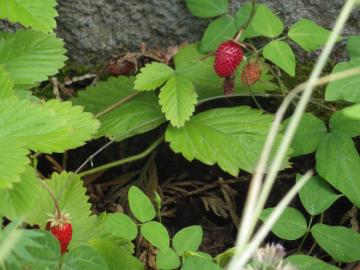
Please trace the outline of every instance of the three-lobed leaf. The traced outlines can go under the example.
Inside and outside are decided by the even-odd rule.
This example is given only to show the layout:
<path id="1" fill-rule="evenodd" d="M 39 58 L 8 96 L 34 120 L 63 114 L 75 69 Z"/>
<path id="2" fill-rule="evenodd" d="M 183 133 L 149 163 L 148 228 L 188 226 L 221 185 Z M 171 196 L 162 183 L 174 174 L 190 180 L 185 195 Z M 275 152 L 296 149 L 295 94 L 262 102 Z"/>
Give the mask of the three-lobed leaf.
<path id="1" fill-rule="evenodd" d="M 190 119 L 191 116 L 195 110 L 195 105 L 197 102 L 197 94 L 195 90 L 194 86 L 191 80 L 183 76 L 179 75 L 175 75 L 170 78 L 162 88 L 159 97 L 159 102 L 166 117 L 174 127 L 179 127 L 183 126 L 186 121 Z"/>
<path id="2" fill-rule="evenodd" d="M 272 232 L 277 236 L 282 239 L 291 240 L 295 240 L 301 237 L 306 233 L 307 229 L 307 223 L 304 217 L 300 211 L 294 208 L 287 207 L 272 228 Z M 266 220 L 270 215 L 275 208 L 267 208 L 262 211 L 260 218 L 262 221 L 266 221 Z"/>
<path id="3" fill-rule="evenodd" d="M 113 213 L 115 214 L 108 215 L 105 221 L 105 227 L 109 233 L 110 233 L 115 236 L 131 241 L 135 239 L 137 235 L 138 231 L 137 226 L 133 220 L 128 216 L 126 214 L 120 213 Z"/>
<path id="4" fill-rule="evenodd" d="M 145 91 L 154 90 L 159 87 L 161 86 L 173 75 L 174 71 L 172 68 L 165 64 L 156 62 L 153 62 L 140 69 L 140 73 L 136 76 L 135 85 L 135 89 L 141 91 Z"/>
<path id="5" fill-rule="evenodd" d="M 336 194 L 333 189 L 325 180 L 318 176 L 313 176 L 305 185 L 299 192 L 300 199 L 303 205 L 307 212 L 311 215 L 317 215 L 322 213 L 326 210 L 338 199 L 343 195 Z M 300 175 L 297 175 L 297 181 L 300 177 Z"/>
<path id="6" fill-rule="evenodd" d="M 330 31 L 318 25 L 312 21 L 307 19 L 301 19 L 292 26 L 289 30 L 288 34 L 289 38 L 295 42 L 306 51 L 310 52 L 314 51 L 324 45 L 328 39 L 330 35 Z"/>
<path id="7" fill-rule="evenodd" d="M 201 244 L 203 235 L 203 232 L 201 226 L 197 226 L 196 225 L 188 227 L 182 229 L 176 233 L 172 240 L 173 246 L 176 252 L 179 256 L 182 256 L 185 251 L 190 251 L 194 252 L 198 249 Z"/>
<path id="8" fill-rule="evenodd" d="M 160 249 L 166 250 L 169 248 L 170 240 L 168 232 L 166 228 L 160 223 L 156 221 L 150 221 L 141 225 L 141 233 L 144 238 L 154 246 Z"/>
<path id="9" fill-rule="evenodd" d="M 228 0 L 186 0 L 186 4 L 190 12 L 195 16 L 202 18 L 206 18 L 218 16 L 223 14 L 227 12 L 228 10 Z"/>
<path id="10" fill-rule="evenodd" d="M 293 51 L 289 45 L 285 42 L 284 41 L 274 40 L 269 43 L 264 47 L 263 54 L 264 57 L 269 60 L 275 64 L 291 76 L 295 76 L 296 61 L 294 52 Z"/>
<path id="11" fill-rule="evenodd" d="M 55 18 L 58 14 L 55 8 L 56 4 L 56 0 L 35 0 L 37 1 L 29 0 L 0 0 L 0 19 L 7 19 L 11 21 L 11 22 L 20 23 L 26 27 L 30 27 L 36 30 L 41 31 L 47 33 L 53 32 L 56 27 L 56 23 Z"/>
<path id="12" fill-rule="evenodd" d="M 290 156 L 294 157 L 299 156 L 315 152 L 318 146 L 322 139 L 327 133 L 327 128 L 323 121 L 315 116 L 311 113 L 305 113 L 302 118 L 293 140 L 291 144 L 293 151 Z M 290 122 L 291 117 L 284 121 L 284 127 L 286 128 Z"/>
<path id="13" fill-rule="evenodd" d="M 218 18 L 209 24 L 201 40 L 200 47 L 200 51 L 203 53 L 207 53 L 215 50 L 220 44 L 222 42 L 229 39 L 232 39 L 236 32 L 235 18 L 229 15 L 225 15 Z"/>
<path id="14" fill-rule="evenodd" d="M 130 209 L 133 214 L 139 221 L 144 222 L 150 221 L 154 218 L 156 214 L 155 209 L 151 201 L 140 189 L 135 186 L 132 186 L 129 190 L 128 194 L 128 198 Z"/>
<path id="15" fill-rule="evenodd" d="M 316 169 L 319 175 L 323 177 L 327 181 L 338 190 L 343 193 L 346 197 L 356 205 L 360 207 L 360 200 L 359 196 L 360 192 L 360 182 L 358 181 L 360 173 L 360 157 L 350 136 L 345 133 L 335 131 L 330 133 L 323 139 L 318 148 L 316 155 Z"/>
<path id="16" fill-rule="evenodd" d="M 341 226 L 330 226 L 323 224 L 317 224 L 312 227 L 311 232 L 318 245 L 323 249 L 335 260 L 339 262 L 344 262 L 349 263 L 354 262 L 360 260 L 360 249 L 358 248 L 360 244 L 360 233 L 348 228 Z"/>

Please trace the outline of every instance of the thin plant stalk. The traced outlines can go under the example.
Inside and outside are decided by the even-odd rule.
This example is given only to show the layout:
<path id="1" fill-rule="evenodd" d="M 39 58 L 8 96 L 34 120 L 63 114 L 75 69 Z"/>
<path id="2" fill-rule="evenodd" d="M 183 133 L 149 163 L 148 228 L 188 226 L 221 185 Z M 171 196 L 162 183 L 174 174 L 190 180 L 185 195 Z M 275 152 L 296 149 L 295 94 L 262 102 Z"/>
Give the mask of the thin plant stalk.
<path id="1" fill-rule="evenodd" d="M 298 182 L 294 185 L 278 204 L 264 223 L 257 232 L 241 254 L 239 257 L 235 251 L 235 255 L 229 265 L 228 270 L 243 270 L 245 266 L 252 256 L 256 250 L 261 244 L 271 230 L 274 225 L 280 217 L 286 208 L 301 189 L 307 182 L 312 176 L 312 172 L 310 171 L 300 178 Z"/>

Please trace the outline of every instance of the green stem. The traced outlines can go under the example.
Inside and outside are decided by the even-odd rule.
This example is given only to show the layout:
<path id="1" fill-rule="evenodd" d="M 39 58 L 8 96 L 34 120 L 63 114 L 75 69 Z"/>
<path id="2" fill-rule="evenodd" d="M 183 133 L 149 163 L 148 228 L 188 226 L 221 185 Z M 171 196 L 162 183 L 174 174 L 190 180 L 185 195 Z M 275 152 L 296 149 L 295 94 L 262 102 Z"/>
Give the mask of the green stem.
<path id="1" fill-rule="evenodd" d="M 96 118 L 98 118 L 108 113 L 118 107 L 135 97 L 141 93 L 142 92 L 135 92 L 125 97 L 113 104 L 106 108 L 102 111 L 96 114 L 95 117 Z"/>
<path id="2" fill-rule="evenodd" d="M 256 0 L 253 0 L 251 1 L 252 5 L 252 10 L 249 18 L 243 26 L 239 31 L 234 40 L 237 41 L 239 41 L 241 37 L 241 36 L 246 29 L 250 24 L 256 12 Z"/>
<path id="3" fill-rule="evenodd" d="M 302 251 L 301 250 L 306 240 L 308 235 L 309 235 L 310 231 L 314 216 L 312 215 L 311 215 L 307 229 L 305 234 L 303 238 L 302 239 L 301 243 L 300 243 L 299 247 L 298 247 L 296 252 Z"/>
<path id="4" fill-rule="evenodd" d="M 106 170 L 120 165 L 138 160 L 143 158 L 152 152 L 164 139 L 164 135 L 162 135 L 145 150 L 142 152 L 133 156 L 132 156 L 122 159 L 112 162 L 102 165 L 78 174 L 80 175 L 78 176 L 83 177 L 89 175 Z"/>

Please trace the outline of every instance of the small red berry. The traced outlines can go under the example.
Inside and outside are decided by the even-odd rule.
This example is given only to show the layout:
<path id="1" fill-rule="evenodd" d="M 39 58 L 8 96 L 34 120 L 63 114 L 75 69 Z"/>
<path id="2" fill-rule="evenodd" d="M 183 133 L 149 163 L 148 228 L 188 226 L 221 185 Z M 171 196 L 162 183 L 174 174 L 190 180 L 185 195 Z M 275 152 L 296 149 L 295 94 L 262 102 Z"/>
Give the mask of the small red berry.
<path id="1" fill-rule="evenodd" d="M 214 68 L 218 76 L 223 77 L 227 77 L 232 76 L 235 71 L 241 62 L 244 56 L 243 51 L 240 45 L 234 41 L 229 40 L 220 44 L 215 53 L 215 57 Z"/>
<path id="2" fill-rule="evenodd" d="M 55 216 L 48 220 L 47 224 L 46 225 L 46 230 L 50 231 L 54 236 L 59 241 L 61 250 L 61 254 L 64 254 L 67 250 L 67 248 L 72 238 L 72 225 L 70 222 L 70 216 L 67 214 L 61 214 L 60 218 Z"/>
<path id="3" fill-rule="evenodd" d="M 243 85 L 246 86 L 250 86 L 257 82 L 259 79 L 261 75 L 261 67 L 256 63 L 248 63 L 243 69 L 241 75 L 241 80 Z"/>

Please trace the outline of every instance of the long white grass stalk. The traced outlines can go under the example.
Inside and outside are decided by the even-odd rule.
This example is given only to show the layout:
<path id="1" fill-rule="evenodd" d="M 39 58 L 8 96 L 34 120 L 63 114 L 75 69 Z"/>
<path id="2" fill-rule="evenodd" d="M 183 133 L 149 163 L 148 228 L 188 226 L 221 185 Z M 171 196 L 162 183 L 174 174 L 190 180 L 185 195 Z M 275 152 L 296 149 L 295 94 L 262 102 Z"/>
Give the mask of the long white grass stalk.
<path id="1" fill-rule="evenodd" d="M 266 177 L 262 192 L 260 193 L 263 175 L 266 169 L 271 150 L 280 127 L 281 121 L 290 101 L 301 91 L 301 87 L 296 89 L 285 99 L 283 104 L 279 109 L 269 133 L 255 174 L 252 181 L 244 211 L 240 232 L 236 244 L 236 254 L 240 254 L 244 248 L 253 233 L 254 227 L 264 206 L 285 156 L 304 112 L 312 94 L 313 90 L 318 83 L 318 79 L 325 64 L 347 20 L 356 1 L 354 0 L 348 0 L 344 6 L 340 14 L 333 30 L 311 74 L 310 78 L 306 83 L 304 92 L 297 107 L 290 123 L 286 131 L 281 144 L 271 165 L 268 176 Z"/>
<path id="2" fill-rule="evenodd" d="M 242 270 L 243 268 L 252 256 L 256 250 L 266 237 L 271 230 L 273 226 L 280 217 L 286 208 L 299 191 L 307 182 L 311 178 L 312 174 L 311 172 L 307 172 L 304 176 L 302 176 L 299 180 L 290 190 L 283 198 L 278 204 L 270 215 L 261 227 L 257 232 L 241 254 L 241 256 L 234 256 L 234 258 L 231 262 L 228 269 L 231 270 Z"/>

